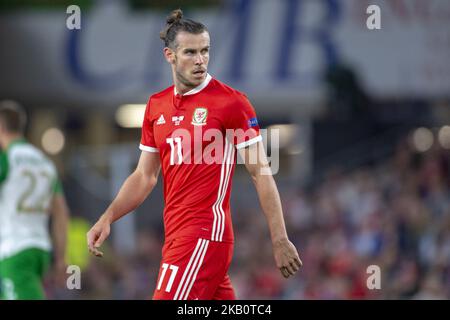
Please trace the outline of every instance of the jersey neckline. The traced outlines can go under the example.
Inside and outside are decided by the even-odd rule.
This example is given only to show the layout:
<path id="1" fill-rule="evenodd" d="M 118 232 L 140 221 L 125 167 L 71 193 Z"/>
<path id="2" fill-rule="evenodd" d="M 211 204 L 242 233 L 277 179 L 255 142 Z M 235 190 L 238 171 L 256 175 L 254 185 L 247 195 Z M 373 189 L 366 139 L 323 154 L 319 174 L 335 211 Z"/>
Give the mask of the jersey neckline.
<path id="1" fill-rule="evenodd" d="M 27 143 L 27 140 L 25 138 L 21 137 L 22 138 L 17 138 L 11 141 L 7 147 L 6 150 L 6 152 L 9 152 L 13 146 L 14 147 L 15 145 Z"/>
<path id="2" fill-rule="evenodd" d="M 183 96 L 192 95 L 198 93 L 204 89 L 209 83 L 212 79 L 211 75 L 208 72 L 205 79 L 199 86 L 198 86 L 183 94 L 180 95 Z M 176 87 L 174 84 L 174 95 L 176 96 L 178 93 L 176 89 Z"/>

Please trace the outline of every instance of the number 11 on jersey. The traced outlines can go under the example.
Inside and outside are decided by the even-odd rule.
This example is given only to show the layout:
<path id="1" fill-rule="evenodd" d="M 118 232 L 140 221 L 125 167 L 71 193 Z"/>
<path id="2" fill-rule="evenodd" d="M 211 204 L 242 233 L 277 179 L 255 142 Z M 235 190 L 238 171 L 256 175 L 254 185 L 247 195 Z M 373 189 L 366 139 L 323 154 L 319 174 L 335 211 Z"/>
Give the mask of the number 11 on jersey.
<path id="1" fill-rule="evenodd" d="M 170 165 L 179 164 L 183 163 L 182 162 L 182 152 L 181 141 L 181 137 L 177 137 L 173 138 L 166 138 L 166 142 L 169 143 L 170 147 L 171 147 L 170 160 Z M 176 150 L 177 156 L 177 160 L 175 163 L 175 148 Z"/>

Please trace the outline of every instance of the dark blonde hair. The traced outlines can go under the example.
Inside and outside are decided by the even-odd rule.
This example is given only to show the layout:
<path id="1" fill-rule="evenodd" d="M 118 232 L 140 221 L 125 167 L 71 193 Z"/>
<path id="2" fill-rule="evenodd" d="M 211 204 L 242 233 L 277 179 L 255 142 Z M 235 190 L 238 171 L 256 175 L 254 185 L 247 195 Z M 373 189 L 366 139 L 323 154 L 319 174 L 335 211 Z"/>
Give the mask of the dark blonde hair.
<path id="1" fill-rule="evenodd" d="M 201 23 L 188 19 L 183 19 L 183 13 L 181 9 L 177 9 L 172 11 L 166 20 L 166 25 L 164 29 L 160 33 L 160 38 L 164 41 L 164 45 L 173 49 L 175 49 L 177 45 L 175 42 L 176 35 L 180 32 L 183 31 L 194 34 L 199 34 L 207 30 L 206 26 Z"/>

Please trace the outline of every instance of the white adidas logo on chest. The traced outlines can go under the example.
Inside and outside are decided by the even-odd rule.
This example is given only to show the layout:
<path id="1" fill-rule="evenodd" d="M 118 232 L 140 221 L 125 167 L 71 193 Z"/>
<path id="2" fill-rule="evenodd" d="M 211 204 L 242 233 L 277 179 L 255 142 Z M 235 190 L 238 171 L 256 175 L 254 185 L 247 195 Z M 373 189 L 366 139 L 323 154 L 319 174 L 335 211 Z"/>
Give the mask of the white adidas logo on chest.
<path id="1" fill-rule="evenodd" d="M 165 120 L 163 114 L 161 114 L 156 123 L 158 125 L 165 124 Z"/>

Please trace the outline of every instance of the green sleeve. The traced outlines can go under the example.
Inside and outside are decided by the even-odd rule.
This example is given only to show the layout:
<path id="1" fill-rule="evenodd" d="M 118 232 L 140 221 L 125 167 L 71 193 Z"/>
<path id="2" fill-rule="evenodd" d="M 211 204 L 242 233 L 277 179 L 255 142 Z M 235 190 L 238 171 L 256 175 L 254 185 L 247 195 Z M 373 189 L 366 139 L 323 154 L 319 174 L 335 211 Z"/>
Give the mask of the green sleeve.
<path id="1" fill-rule="evenodd" d="M 63 195 L 63 189 L 61 181 L 60 181 L 57 177 L 54 181 L 52 189 L 54 194 L 59 194 Z"/>
<path id="2" fill-rule="evenodd" d="M 6 180 L 8 172 L 8 162 L 7 153 L 2 151 L 0 151 L 0 183 L 2 183 Z"/>

